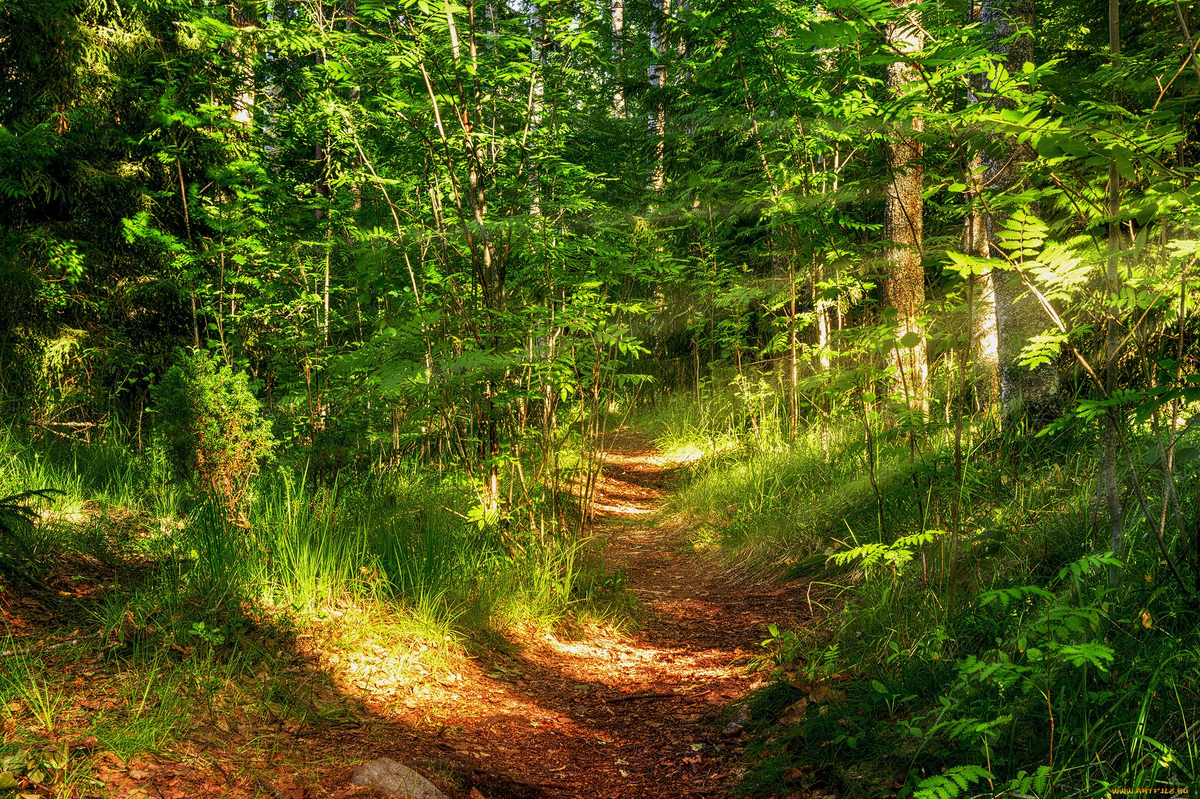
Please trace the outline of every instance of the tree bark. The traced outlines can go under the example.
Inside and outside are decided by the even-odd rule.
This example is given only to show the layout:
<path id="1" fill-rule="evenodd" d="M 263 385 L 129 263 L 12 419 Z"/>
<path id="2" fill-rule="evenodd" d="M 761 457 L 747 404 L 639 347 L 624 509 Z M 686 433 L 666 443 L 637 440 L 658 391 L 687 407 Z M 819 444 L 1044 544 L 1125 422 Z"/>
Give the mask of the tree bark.
<path id="1" fill-rule="evenodd" d="M 612 0 L 611 7 L 611 22 L 613 73 L 613 107 L 615 116 L 619 119 L 624 119 L 626 115 L 626 104 L 623 89 L 621 64 L 623 59 L 624 16 L 624 0 Z"/>
<path id="2" fill-rule="evenodd" d="M 536 3 L 528 3 L 529 23 L 532 40 L 530 54 L 531 69 L 529 94 L 527 131 L 539 135 L 543 123 L 545 48 L 547 32 L 540 8 Z M 532 160 L 529 164 L 530 215 L 539 218 L 542 214 L 542 204 L 541 177 L 538 168 Z"/>
<path id="3" fill-rule="evenodd" d="M 670 0 L 652 0 L 652 8 L 650 28 L 650 44 L 653 60 L 648 69 L 649 83 L 652 94 L 651 101 L 651 110 L 648 116 L 648 131 L 651 142 L 651 164 L 647 187 L 651 192 L 658 193 L 665 188 L 665 143 L 666 113 L 665 102 L 661 91 L 666 85 L 666 67 L 658 61 L 664 47 L 664 30 L 670 15 Z"/>
<path id="4" fill-rule="evenodd" d="M 1050 362 L 1030 370 L 1019 363 L 1021 352 L 1032 337 L 1050 327 L 1044 311 L 1016 271 L 1007 270 L 994 275 L 995 304 L 1001 401 L 1006 419 L 1024 418 L 1037 424 L 1055 416 L 1058 410 L 1059 378 L 1057 364 Z M 1020 75 L 1024 64 L 1033 60 L 1033 39 L 1029 33 L 1015 34 L 1032 27 L 1034 16 L 1034 0 L 984 0 L 981 9 L 982 22 L 991 29 L 993 53 L 1004 57 L 1004 64 L 1010 75 Z M 984 155 L 985 183 L 996 197 L 1022 189 L 1021 169 L 1035 157 L 1029 144 L 1009 138 L 1006 151 L 998 157 Z M 998 244 L 997 234 L 1010 214 L 994 201 L 987 222 L 993 257 L 1005 258 Z M 992 102 L 997 109 L 1013 108 L 1016 102 L 1008 98 L 993 97 Z M 985 77 L 982 90 L 987 93 L 991 88 Z"/>
<path id="5" fill-rule="evenodd" d="M 238 30 L 232 50 L 236 76 L 232 94 L 231 120 L 246 131 L 252 130 L 256 84 L 255 78 L 257 55 L 254 38 L 249 31 L 257 24 L 256 9 L 252 3 L 244 2 L 235 2 L 230 9 L 232 23 Z"/>
<path id="6" fill-rule="evenodd" d="M 977 407 L 995 408 L 1000 396 L 1000 385 L 995 305 L 994 276 L 989 269 L 978 275 L 972 275 L 968 283 L 970 352 Z M 991 256 L 987 216 L 981 200 L 985 168 L 982 153 L 977 152 L 969 159 L 967 181 L 970 206 L 964 224 L 964 252 L 983 259 Z M 981 102 L 980 92 L 985 76 L 979 72 L 970 78 L 967 101 L 973 105 Z M 971 23 L 981 22 L 981 9 L 979 3 L 973 0 L 971 10 Z"/>
<path id="7" fill-rule="evenodd" d="M 1114 161 L 1109 166 L 1107 193 L 1107 209 L 1110 220 L 1108 226 L 1108 255 L 1106 267 L 1106 290 L 1109 302 L 1106 337 L 1105 393 L 1111 397 L 1116 389 L 1116 363 L 1121 336 L 1118 319 L 1119 309 L 1115 304 L 1121 288 L 1118 258 L 1118 253 L 1122 247 L 1120 224 L 1117 218 L 1120 213 L 1120 176 Z M 1114 413 L 1106 416 L 1102 469 L 1102 476 L 1110 523 L 1110 548 L 1117 558 L 1122 557 L 1124 546 L 1124 514 L 1118 494 L 1117 475 L 1117 450 L 1120 433 Z M 1120 52 L 1119 14 L 1119 0 L 1108 0 L 1108 22 L 1110 42 L 1110 54 L 1115 66 Z M 1120 581 L 1120 571 L 1114 567 L 1110 572 L 1110 583 L 1115 586 Z"/>
<path id="8" fill-rule="evenodd" d="M 989 269 L 980 274 L 971 276 L 968 283 L 969 301 L 972 312 L 968 323 L 970 327 L 970 354 L 974 372 L 972 376 L 976 385 L 975 393 L 980 403 L 986 399 L 987 406 L 993 406 L 1000 395 L 1000 385 L 994 280 L 993 272 Z M 991 257 L 987 216 L 977 199 L 981 189 L 977 178 L 982 176 L 983 169 L 982 156 L 976 155 L 970 162 L 972 207 L 964 222 L 964 250 L 967 254 L 983 258 Z"/>
<path id="9" fill-rule="evenodd" d="M 915 332 L 920 341 L 914 346 L 895 350 L 901 390 L 910 404 L 924 401 L 927 373 L 927 360 L 924 330 L 918 321 L 925 298 L 925 284 L 922 260 L 923 232 L 923 202 L 921 194 L 923 185 L 922 146 L 919 137 L 923 130 L 923 119 L 915 113 L 906 127 L 902 121 L 893 128 L 885 146 L 890 179 L 885 191 L 885 236 L 888 242 L 885 254 L 888 266 L 885 288 L 887 303 L 897 311 L 897 339 Z M 895 54 L 906 55 L 921 52 L 924 36 L 916 22 L 914 11 L 889 25 L 887 32 L 888 41 Z M 886 82 L 892 100 L 902 102 L 919 74 L 910 61 L 899 60 L 887 66 Z M 918 6 L 921 0 L 891 0 L 895 7 L 906 8 Z"/>

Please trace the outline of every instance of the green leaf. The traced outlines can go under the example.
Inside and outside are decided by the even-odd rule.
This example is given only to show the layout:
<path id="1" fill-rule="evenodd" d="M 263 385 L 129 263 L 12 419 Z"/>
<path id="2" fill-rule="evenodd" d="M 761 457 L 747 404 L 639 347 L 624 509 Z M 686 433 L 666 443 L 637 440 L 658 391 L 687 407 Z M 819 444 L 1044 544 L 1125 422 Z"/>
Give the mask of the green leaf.
<path id="1" fill-rule="evenodd" d="M 1083 642 L 1083 643 L 1063 645 L 1059 650 L 1059 655 L 1072 665 L 1078 668 L 1089 665 L 1102 671 L 1107 671 L 1108 667 L 1115 659 L 1115 653 L 1113 649 L 1105 645 L 1095 642 Z"/>
<path id="2" fill-rule="evenodd" d="M 980 275 L 994 267 L 991 259 L 954 252 L 946 252 L 947 256 L 950 260 L 950 268 L 958 273 L 963 280 L 973 275 Z"/>
<path id="3" fill-rule="evenodd" d="M 991 772 L 979 766 L 970 765 L 952 767 L 941 774 L 922 779 L 913 795 L 913 799 L 954 799 L 959 796 L 971 785 L 980 781 L 993 779 Z"/>

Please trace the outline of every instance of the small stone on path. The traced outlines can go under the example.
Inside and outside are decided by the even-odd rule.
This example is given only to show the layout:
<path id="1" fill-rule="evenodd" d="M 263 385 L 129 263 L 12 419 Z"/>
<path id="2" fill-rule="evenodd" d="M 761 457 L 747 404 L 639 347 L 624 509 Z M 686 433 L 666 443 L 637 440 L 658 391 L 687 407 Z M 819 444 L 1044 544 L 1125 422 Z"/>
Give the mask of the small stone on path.
<path id="1" fill-rule="evenodd" d="M 446 795 L 427 779 L 412 769 L 388 758 L 381 758 L 360 764 L 353 772 L 351 780 L 354 784 L 374 788 L 383 793 L 398 799 L 449 799 Z"/>

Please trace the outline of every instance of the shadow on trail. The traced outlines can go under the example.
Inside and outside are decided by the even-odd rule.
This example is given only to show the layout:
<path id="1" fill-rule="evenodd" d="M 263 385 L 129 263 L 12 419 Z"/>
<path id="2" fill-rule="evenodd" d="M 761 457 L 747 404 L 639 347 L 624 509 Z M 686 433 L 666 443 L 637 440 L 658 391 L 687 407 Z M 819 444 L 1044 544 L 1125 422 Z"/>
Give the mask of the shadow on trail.
<path id="1" fill-rule="evenodd" d="M 491 797 L 487 776 L 510 775 L 542 795 L 569 797 L 685 797 L 717 794 L 736 781 L 741 749 L 738 736 L 722 736 L 722 724 L 761 678 L 746 671 L 746 663 L 758 650 L 766 624 L 796 625 L 808 618 L 803 590 L 755 584 L 695 555 L 680 555 L 685 531 L 651 523 L 649 517 L 660 507 L 671 474 L 647 443 L 626 431 L 615 436 L 598 490 L 599 509 L 591 532 L 605 541 L 605 563 L 623 572 L 642 609 L 639 629 L 626 633 L 594 628 L 575 639 L 536 629 L 514 636 L 515 652 L 464 666 L 462 679 L 443 686 L 434 697 L 377 707 L 369 728 L 338 736 L 347 760 L 387 757 L 414 762 L 458 762 L 458 772 L 472 771 L 477 791 Z"/>
<path id="2" fill-rule="evenodd" d="M 598 482 L 599 512 L 592 532 L 606 540 L 605 563 L 622 570 L 644 610 L 639 630 L 623 635 L 597 631 L 574 641 L 543 632 L 529 638 L 509 662 L 513 672 L 495 694 L 481 699 L 490 704 L 512 703 L 512 712 L 529 722 L 514 725 L 489 713 L 479 725 L 464 719 L 461 740 L 485 749 L 498 728 L 512 737 L 496 751 L 482 753 L 488 761 L 503 762 L 527 776 L 554 777 L 562 795 L 636 797 L 707 795 L 729 784 L 739 751 L 737 737 L 722 738 L 717 720 L 745 697 L 758 678 L 746 673 L 745 664 L 757 650 L 766 624 L 794 625 L 806 619 L 803 591 L 755 585 L 695 556 L 678 555 L 684 532 L 664 525 L 651 526 L 645 518 L 659 508 L 670 474 L 645 442 L 625 432 L 611 444 L 604 476 Z"/>
<path id="3" fill-rule="evenodd" d="M 193 675 L 193 685 L 179 684 L 186 696 L 200 697 L 202 680 L 225 680 L 223 705 L 207 708 L 194 701 L 179 722 L 189 727 L 176 746 L 133 763 L 98 765 L 121 778 L 108 787 L 120 799 L 139 790 L 150 797 L 264 796 L 281 799 L 351 795 L 350 772 L 357 762 L 384 757 L 415 765 L 454 797 L 686 797 L 716 794 L 737 780 L 739 737 L 721 735 L 721 724 L 761 679 L 745 666 L 758 649 L 765 625 L 797 626 L 809 618 L 803 589 L 756 584 L 696 555 L 680 554 L 685 531 L 650 521 L 662 502 L 671 473 L 648 444 L 627 430 L 613 437 L 603 477 L 597 483 L 599 509 L 591 532 L 604 541 L 606 565 L 621 570 L 642 608 L 639 628 L 629 633 L 593 627 L 574 639 L 531 628 L 512 635 L 516 651 L 458 663 L 445 675 L 388 674 L 387 653 L 338 652 L 335 645 L 233 613 L 224 626 L 230 639 L 205 649 L 203 635 L 167 631 L 142 619 L 123 620 L 117 638 L 86 650 L 51 652 L 45 664 L 66 674 L 91 674 L 93 683 L 72 697 L 85 705 L 101 693 L 133 694 L 112 675 L 149 668 L 147 679 L 160 679 L 164 668 Z M 102 585 L 56 626 L 11 591 L 0 593 L 0 608 L 9 627 L 40 628 L 46 637 L 66 636 L 74 625 L 99 616 L 117 580 L 107 570 L 92 581 Z M 111 709 L 115 724 L 124 712 L 133 726 L 134 703 Z M 0 745 L 12 749 L 19 737 L 0 726 Z"/>

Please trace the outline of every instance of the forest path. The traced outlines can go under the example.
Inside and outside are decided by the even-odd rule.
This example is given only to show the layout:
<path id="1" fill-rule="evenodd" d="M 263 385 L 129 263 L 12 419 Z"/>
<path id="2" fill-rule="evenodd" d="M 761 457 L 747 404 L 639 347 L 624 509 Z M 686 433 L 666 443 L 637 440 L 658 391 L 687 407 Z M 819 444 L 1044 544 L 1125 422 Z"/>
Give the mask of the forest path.
<path id="1" fill-rule="evenodd" d="M 737 780 L 740 737 L 721 735 L 720 713 L 738 704 L 761 680 L 745 668 L 762 640 L 764 624 L 793 627 L 808 618 L 803 590 L 776 584 L 763 585 L 716 566 L 713 560 L 682 551 L 685 531 L 654 518 L 666 495 L 671 475 L 668 465 L 643 435 L 626 428 L 607 436 L 605 469 L 598 486 L 598 509 L 593 534 L 601 538 L 607 567 L 620 570 L 643 607 L 640 626 L 628 633 L 591 629 L 578 639 L 564 639 L 541 630 L 524 638 L 517 653 L 485 664 L 476 661 L 433 694 L 405 702 L 396 715 L 374 712 L 379 722 L 358 733 L 338 734 L 343 763 L 382 757 L 457 772 L 462 796 L 649 797 L 686 797 L 718 794 Z"/>

